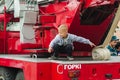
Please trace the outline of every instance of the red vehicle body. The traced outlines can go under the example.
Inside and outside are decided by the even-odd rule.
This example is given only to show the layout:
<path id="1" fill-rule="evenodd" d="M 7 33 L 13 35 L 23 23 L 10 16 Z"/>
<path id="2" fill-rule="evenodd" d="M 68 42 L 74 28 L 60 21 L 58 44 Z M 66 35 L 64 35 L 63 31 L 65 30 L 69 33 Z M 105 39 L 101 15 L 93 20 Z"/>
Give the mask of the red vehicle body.
<path id="1" fill-rule="evenodd" d="M 7 5 L 2 8 L 4 8 L 0 15 L 1 30 L 0 31 L 0 80 L 109 80 L 119 80 L 120 78 L 120 60 L 119 56 L 113 57 L 111 57 L 111 59 L 107 61 L 95 61 L 91 59 L 92 49 L 92 48 L 87 45 L 82 44 L 78 43 L 74 43 L 75 49 L 74 53 L 73 51 L 73 56 L 79 56 L 81 57 L 74 60 L 76 61 L 68 61 L 64 58 L 63 58 L 59 60 L 49 60 L 45 58 L 32 58 L 31 59 L 30 54 L 36 54 L 41 56 L 45 55 L 49 55 L 49 53 L 47 53 L 47 49 L 50 42 L 55 36 L 57 33 L 57 27 L 61 24 L 67 24 L 68 26 L 69 32 L 89 39 L 97 45 L 102 45 L 110 29 L 116 13 L 119 9 L 118 10 L 119 4 L 119 0 L 58 0 L 54 1 L 50 0 L 51 1 L 33 0 L 21 0 L 15 1 L 13 0 L 9 3 L 13 3 L 15 7 L 11 11 Z M 27 5 L 26 11 L 22 8 L 21 10 L 21 6 Z M 2 0 L 0 4 L 4 3 L 8 3 L 6 1 Z M 35 8 L 36 4 L 38 8 L 36 11 Z M 18 9 L 15 8 L 17 3 L 18 8 Z M 89 56 L 88 58 L 84 57 L 85 56 Z M 19 29 L 15 27 L 19 27 L 21 29 Z M 18 15 L 16 17 L 16 14 L 20 14 Z M 12 28 L 14 27 L 15 29 Z"/>

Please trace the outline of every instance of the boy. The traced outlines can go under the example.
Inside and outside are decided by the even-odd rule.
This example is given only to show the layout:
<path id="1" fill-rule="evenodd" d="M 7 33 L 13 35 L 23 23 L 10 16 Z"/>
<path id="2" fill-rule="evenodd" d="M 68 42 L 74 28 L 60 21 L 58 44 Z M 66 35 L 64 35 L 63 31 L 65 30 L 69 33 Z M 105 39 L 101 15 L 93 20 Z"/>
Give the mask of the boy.
<path id="1" fill-rule="evenodd" d="M 117 56 L 117 49 L 116 51 L 115 47 L 119 39 L 115 36 L 112 36 L 111 41 L 110 40 L 108 47 L 107 45 L 107 50 L 108 48 L 111 53 L 111 56 Z"/>
<path id="2" fill-rule="evenodd" d="M 68 56 L 66 57 L 70 60 L 71 60 L 75 59 L 72 57 L 72 52 L 74 47 L 73 46 L 73 42 L 76 41 L 81 43 L 88 44 L 92 47 L 96 45 L 90 41 L 89 40 L 82 37 L 77 36 L 73 34 L 68 33 L 68 29 L 67 25 L 63 24 L 59 26 L 58 30 L 58 34 L 56 36 L 51 42 L 49 46 L 48 51 L 49 53 L 53 52 L 53 56 L 52 56 L 48 59 L 57 59 L 58 55 L 58 54 L 62 52 L 67 53 Z"/>

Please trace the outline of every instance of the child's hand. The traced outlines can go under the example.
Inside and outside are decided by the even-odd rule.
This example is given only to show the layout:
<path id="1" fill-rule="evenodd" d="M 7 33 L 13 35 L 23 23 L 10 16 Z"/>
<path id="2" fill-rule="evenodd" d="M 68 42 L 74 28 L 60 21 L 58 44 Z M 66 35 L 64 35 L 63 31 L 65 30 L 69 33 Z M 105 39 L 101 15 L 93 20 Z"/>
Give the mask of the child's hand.
<path id="1" fill-rule="evenodd" d="M 90 43 L 91 48 L 92 47 L 93 47 L 97 46 L 93 43 Z"/>
<path id="2" fill-rule="evenodd" d="M 48 50 L 49 53 L 53 52 L 53 48 L 49 47 Z"/>

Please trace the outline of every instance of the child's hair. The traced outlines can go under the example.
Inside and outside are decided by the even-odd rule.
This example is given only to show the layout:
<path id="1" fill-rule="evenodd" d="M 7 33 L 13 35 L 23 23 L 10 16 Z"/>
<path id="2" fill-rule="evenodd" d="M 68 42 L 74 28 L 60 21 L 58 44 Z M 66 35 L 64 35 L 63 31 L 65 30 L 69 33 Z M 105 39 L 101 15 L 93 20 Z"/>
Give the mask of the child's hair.
<path id="1" fill-rule="evenodd" d="M 68 28 L 66 24 L 61 24 L 58 28 L 58 30 L 68 30 Z"/>

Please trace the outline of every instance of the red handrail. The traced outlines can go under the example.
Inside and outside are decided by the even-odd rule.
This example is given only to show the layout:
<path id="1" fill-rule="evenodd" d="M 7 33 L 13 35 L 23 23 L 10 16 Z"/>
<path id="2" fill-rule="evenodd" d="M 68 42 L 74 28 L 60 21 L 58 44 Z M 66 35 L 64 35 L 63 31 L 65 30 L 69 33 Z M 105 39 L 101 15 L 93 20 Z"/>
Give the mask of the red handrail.
<path id="1" fill-rule="evenodd" d="M 7 24 L 6 11 L 6 7 L 4 7 L 4 53 L 6 53 L 6 38 L 7 40 L 6 35 L 6 28 Z"/>

